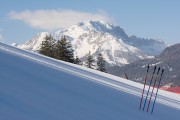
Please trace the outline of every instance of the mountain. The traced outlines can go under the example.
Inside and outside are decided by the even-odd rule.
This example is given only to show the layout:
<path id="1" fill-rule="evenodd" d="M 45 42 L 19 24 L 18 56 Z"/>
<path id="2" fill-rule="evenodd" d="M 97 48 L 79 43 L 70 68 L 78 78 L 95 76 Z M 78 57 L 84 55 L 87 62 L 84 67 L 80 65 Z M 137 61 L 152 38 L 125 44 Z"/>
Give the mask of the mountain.
<path id="1" fill-rule="evenodd" d="M 159 90 L 157 100 L 153 114 L 138 109 L 143 85 L 135 82 L 126 80 L 118 77 L 80 66 L 65 62 L 56 60 L 33 52 L 26 51 L 0 43 L 0 52 L 1 60 L 0 64 L 1 68 L 0 73 L 0 120 L 137 120 L 179 120 L 180 118 L 179 114 L 180 106 L 180 96 L 166 91 Z"/>
<path id="2" fill-rule="evenodd" d="M 162 81 L 161 86 L 167 86 L 174 87 L 179 86 L 180 88 L 180 76 L 179 72 L 180 68 L 180 44 L 176 44 L 166 48 L 166 49 L 162 51 L 162 53 L 154 58 L 149 59 L 139 60 L 137 61 L 121 67 L 114 67 L 110 68 L 109 72 L 112 74 L 123 77 L 125 73 L 128 74 L 129 79 L 139 82 L 143 83 L 146 72 L 146 66 L 149 64 L 151 66 L 151 70 L 150 74 L 152 73 L 153 67 L 154 66 L 156 65 L 162 67 L 160 68 L 164 68 L 165 70 Z"/>
<path id="3" fill-rule="evenodd" d="M 149 56 L 153 56 L 159 54 L 166 46 L 164 42 L 162 41 L 155 40 L 151 39 L 144 39 L 138 38 L 135 36 L 128 37 L 128 36 L 123 29 L 118 26 L 115 26 L 111 24 L 103 22 L 104 21 L 86 21 L 72 26 L 67 29 L 58 31 L 53 33 L 52 34 L 54 38 L 59 39 L 63 36 L 65 35 L 71 42 L 74 49 L 75 55 L 76 55 L 83 61 L 85 61 L 89 51 L 91 51 L 96 60 L 98 54 L 101 53 L 104 57 L 109 66 L 114 66 L 118 65 L 119 66 L 130 63 L 137 60 L 146 58 Z M 17 46 L 23 49 L 35 51 L 38 50 L 40 45 L 44 39 L 45 36 L 50 34 L 51 33 L 43 32 L 42 33 L 38 33 L 34 38 L 22 45 Z"/>
<path id="4" fill-rule="evenodd" d="M 24 44 L 20 45 L 18 45 L 18 47 L 26 50 L 34 51 L 39 50 L 41 43 L 45 40 L 46 34 L 48 36 L 51 34 L 47 32 L 40 32 L 42 33 L 37 33 L 37 35 L 32 38 L 32 39 L 28 41 Z M 14 46 L 13 44 L 12 46 Z"/>

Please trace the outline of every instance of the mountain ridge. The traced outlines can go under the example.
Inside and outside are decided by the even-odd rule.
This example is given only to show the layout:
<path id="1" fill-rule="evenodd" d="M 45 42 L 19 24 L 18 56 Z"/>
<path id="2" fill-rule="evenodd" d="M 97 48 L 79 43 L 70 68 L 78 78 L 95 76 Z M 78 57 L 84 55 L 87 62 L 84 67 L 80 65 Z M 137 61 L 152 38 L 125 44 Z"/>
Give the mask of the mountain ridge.
<path id="1" fill-rule="evenodd" d="M 117 76 L 124 77 L 125 72 L 127 74 L 128 74 L 129 79 L 130 79 L 137 82 L 143 83 L 144 81 L 144 77 L 146 70 L 146 66 L 149 64 L 151 66 L 151 70 L 150 75 L 152 72 L 152 70 L 155 65 L 158 66 L 159 66 L 164 69 L 165 69 L 165 71 L 162 79 L 161 86 L 178 87 L 180 87 L 180 77 L 179 73 L 180 65 L 179 60 L 180 62 L 180 43 L 174 45 L 172 45 L 163 50 L 160 55 L 156 56 L 155 57 L 155 58 L 140 60 L 134 62 L 127 65 L 125 65 L 121 67 L 113 67 L 109 69 L 112 69 L 108 71 L 109 73 Z"/>
<path id="2" fill-rule="evenodd" d="M 115 65 L 121 66 L 125 64 L 128 64 L 132 62 L 137 60 L 146 58 L 149 56 L 153 56 L 160 53 L 166 46 L 164 42 L 162 41 L 157 41 L 153 39 L 143 39 L 135 37 L 130 37 L 126 34 L 124 30 L 118 26 L 101 21 L 87 21 L 83 22 L 78 23 L 80 24 L 74 25 L 72 26 L 67 29 L 63 30 L 59 30 L 51 34 L 55 37 L 53 38 L 60 39 L 64 34 L 67 38 L 72 44 L 74 51 L 75 55 L 76 55 L 83 61 L 85 60 L 87 55 L 90 50 L 93 55 L 96 60 L 99 53 L 103 55 L 107 63 L 107 66 L 117 66 Z M 17 46 L 23 49 L 34 51 L 38 50 L 38 48 L 44 39 L 45 35 L 49 35 L 51 33 L 45 32 L 41 32 L 43 33 L 38 33 L 37 36 L 36 36 L 29 41 L 22 45 Z"/>

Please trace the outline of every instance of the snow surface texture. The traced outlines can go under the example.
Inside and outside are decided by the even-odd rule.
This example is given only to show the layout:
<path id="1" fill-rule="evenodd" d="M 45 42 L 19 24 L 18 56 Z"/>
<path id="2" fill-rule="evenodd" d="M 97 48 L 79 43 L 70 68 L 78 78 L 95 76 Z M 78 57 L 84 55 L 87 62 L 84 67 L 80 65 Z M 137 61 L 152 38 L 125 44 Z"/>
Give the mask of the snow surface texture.
<path id="1" fill-rule="evenodd" d="M 85 60 L 88 54 L 89 50 L 90 50 L 96 60 L 98 55 L 100 52 L 104 57 L 108 65 L 112 66 L 116 65 L 120 66 L 141 59 L 146 58 L 149 56 L 155 55 L 160 53 L 166 46 L 163 41 L 141 39 L 136 37 L 128 37 L 124 31 L 123 29 L 118 26 L 113 26 L 112 24 L 106 23 L 102 21 L 87 21 L 77 24 L 79 25 L 74 25 L 67 29 L 58 31 L 54 33 L 52 33 L 55 38 L 57 39 L 61 39 L 61 37 L 65 35 L 71 42 L 73 47 L 75 51 L 75 55 L 76 55 L 83 61 Z M 35 51 L 38 50 L 40 45 L 44 39 L 46 35 L 47 35 L 51 34 L 47 32 L 41 32 L 43 33 L 38 33 L 33 39 L 22 45 L 20 45 L 17 47 L 27 50 Z"/>
<path id="2" fill-rule="evenodd" d="M 153 115 L 139 110 L 139 103 L 143 85 L 111 75 L 68 63 L 50 58 L 31 52 L 26 51 L 0 43 L 0 68 L 1 66 L 0 75 L 0 119 L 3 120 L 121 120 L 119 119 L 128 120 L 180 120 L 180 95 L 160 90 Z"/>

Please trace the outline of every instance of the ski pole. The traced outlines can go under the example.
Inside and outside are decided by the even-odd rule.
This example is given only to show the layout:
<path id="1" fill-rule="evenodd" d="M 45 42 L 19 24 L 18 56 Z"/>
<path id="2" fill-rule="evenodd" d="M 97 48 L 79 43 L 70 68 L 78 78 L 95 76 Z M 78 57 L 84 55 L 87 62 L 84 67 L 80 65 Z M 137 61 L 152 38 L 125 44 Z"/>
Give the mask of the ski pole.
<path id="1" fill-rule="evenodd" d="M 146 75 L 144 85 L 141 98 L 140 103 L 139 109 L 141 109 L 142 103 L 144 92 L 145 87 L 148 75 L 149 67 L 149 66 L 148 64 Z"/>
<path id="2" fill-rule="evenodd" d="M 153 87 L 150 98 L 148 103 L 147 112 L 148 112 L 151 101 L 154 89 L 154 88 L 156 84 L 156 82 L 158 78 L 159 70 L 160 72 L 160 68 L 159 66 L 158 70 L 154 83 Z"/>
<path id="3" fill-rule="evenodd" d="M 160 85 L 162 78 L 162 74 L 163 76 L 164 69 L 162 69 L 162 71 L 160 79 L 158 83 L 158 87 L 156 92 L 155 97 L 153 104 L 152 110 L 151 111 L 151 115 L 153 112 L 154 108 L 157 96 L 157 95 Z"/>
<path id="4" fill-rule="evenodd" d="M 147 98 L 149 93 L 150 87 L 152 83 L 154 75 L 156 69 L 156 65 L 154 68 L 154 69 L 151 80 L 149 86 L 148 90 L 144 104 L 143 108 L 143 112 L 144 111 L 146 104 Z"/>

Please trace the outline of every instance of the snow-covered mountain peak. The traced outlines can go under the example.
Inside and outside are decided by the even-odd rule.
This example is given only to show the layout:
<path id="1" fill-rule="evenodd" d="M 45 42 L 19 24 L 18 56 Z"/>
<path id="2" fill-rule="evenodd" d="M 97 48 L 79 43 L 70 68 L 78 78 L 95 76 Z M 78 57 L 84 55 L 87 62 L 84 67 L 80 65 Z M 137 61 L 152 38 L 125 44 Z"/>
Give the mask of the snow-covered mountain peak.
<path id="1" fill-rule="evenodd" d="M 34 38 L 28 41 L 24 44 L 22 45 L 18 45 L 19 48 L 20 46 L 20 48 L 32 51 L 36 51 L 39 50 L 40 44 L 42 44 L 42 41 L 44 41 L 46 36 L 51 34 L 47 32 L 42 32 L 38 33 L 33 37 Z"/>
<path id="2" fill-rule="evenodd" d="M 103 21 L 87 21 L 83 22 L 80 22 L 77 26 L 84 28 L 86 30 L 93 30 L 102 32 L 112 30 L 114 26 L 111 24 L 107 23 Z"/>
<path id="3" fill-rule="evenodd" d="M 118 26 L 114 26 L 113 24 L 107 23 L 103 21 L 85 21 L 67 28 L 69 29 L 60 30 L 54 33 L 51 33 L 57 40 L 61 39 L 62 36 L 66 36 L 68 40 L 70 40 L 74 50 L 75 55 L 77 55 L 81 60 L 85 61 L 89 51 L 93 54 L 95 59 L 96 59 L 99 53 L 101 53 L 104 57 L 108 64 L 113 65 L 120 65 L 127 64 L 136 60 L 145 58 L 150 55 L 151 56 L 158 54 L 167 46 L 162 42 L 157 41 L 153 39 L 142 39 L 135 36 L 130 37 L 126 34 L 124 30 Z M 34 38 L 23 45 L 17 46 L 24 49 L 35 51 L 38 50 L 40 45 L 44 39 L 46 35 L 50 35 L 50 33 L 45 32 L 41 32 L 43 33 L 38 33 Z"/>
<path id="4" fill-rule="evenodd" d="M 114 34 L 118 35 L 116 33 L 119 32 L 119 34 L 125 34 L 124 30 L 118 26 L 113 26 L 115 25 L 102 21 L 84 21 L 86 22 L 82 22 L 77 25 L 77 26 L 83 28 L 86 32 L 87 30 L 90 31 L 101 32 L 105 33 L 109 33 L 113 35 L 116 35 Z"/>
<path id="5" fill-rule="evenodd" d="M 108 33 L 121 39 L 123 38 L 127 38 L 127 36 L 123 29 L 118 26 L 114 26 L 113 24 L 107 23 L 103 21 L 83 21 L 85 22 L 81 22 L 75 25 L 73 25 L 67 29 L 63 30 L 64 31 L 60 30 L 55 33 L 55 36 L 59 36 L 63 34 L 66 35 L 67 35 L 73 38 L 77 38 L 84 34 L 92 33 L 95 32 L 104 33 Z"/>

